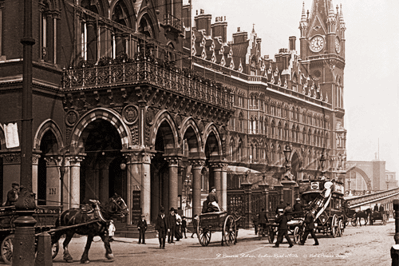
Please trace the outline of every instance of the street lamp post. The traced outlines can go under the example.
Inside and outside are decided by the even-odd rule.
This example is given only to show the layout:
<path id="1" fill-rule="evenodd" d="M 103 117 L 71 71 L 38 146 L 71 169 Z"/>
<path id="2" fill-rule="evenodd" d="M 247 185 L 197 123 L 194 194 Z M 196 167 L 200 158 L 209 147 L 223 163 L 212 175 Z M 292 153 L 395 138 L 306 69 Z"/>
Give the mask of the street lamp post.
<path id="1" fill-rule="evenodd" d="M 292 151 L 291 147 L 288 145 L 286 145 L 283 151 L 285 158 L 285 164 L 286 174 L 285 172 L 284 177 L 292 181 L 293 177 L 292 179 L 293 176 L 290 171 L 291 167 L 291 159 L 290 161 Z"/>

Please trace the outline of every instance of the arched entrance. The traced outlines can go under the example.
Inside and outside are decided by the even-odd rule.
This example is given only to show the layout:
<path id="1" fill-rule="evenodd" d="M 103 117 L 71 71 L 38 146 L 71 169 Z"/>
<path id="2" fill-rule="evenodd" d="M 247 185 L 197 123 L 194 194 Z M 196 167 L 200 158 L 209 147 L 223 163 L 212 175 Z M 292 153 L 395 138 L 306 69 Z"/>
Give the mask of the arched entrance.
<path id="1" fill-rule="evenodd" d="M 80 203 L 87 203 L 89 199 L 97 199 L 101 202 L 107 202 L 110 196 L 116 193 L 127 199 L 127 186 L 126 171 L 120 168 L 123 160 L 121 151 L 122 147 L 121 138 L 116 128 L 109 122 L 102 119 L 98 119 L 89 123 L 82 132 L 81 139 L 84 148 L 83 152 L 87 155 L 81 163 L 80 174 Z"/>

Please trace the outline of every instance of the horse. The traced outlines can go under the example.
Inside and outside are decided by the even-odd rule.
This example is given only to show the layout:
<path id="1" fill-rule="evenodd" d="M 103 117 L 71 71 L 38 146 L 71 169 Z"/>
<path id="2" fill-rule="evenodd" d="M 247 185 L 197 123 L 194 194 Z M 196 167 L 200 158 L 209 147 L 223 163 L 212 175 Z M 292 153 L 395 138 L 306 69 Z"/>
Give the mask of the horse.
<path id="1" fill-rule="evenodd" d="M 360 211 L 356 212 L 356 221 L 358 218 L 360 227 L 361 225 L 361 218 L 363 218 L 365 222 L 364 221 L 365 225 L 367 225 L 369 218 L 371 214 L 371 209 L 369 208 L 363 211 Z"/>
<path id="2" fill-rule="evenodd" d="M 57 242 L 64 233 L 66 235 L 63 244 L 64 251 L 63 258 L 66 262 L 72 262 L 73 259 L 68 250 L 68 246 L 75 233 L 82 235 L 87 235 L 87 242 L 84 251 L 80 260 L 81 263 L 89 263 L 88 253 L 94 236 L 100 236 L 104 244 L 106 251 L 105 256 L 108 261 L 113 261 L 114 257 L 110 245 L 110 238 L 109 231 L 112 231 L 113 223 L 112 218 L 123 218 L 128 212 L 127 206 L 123 198 L 116 194 L 112 197 L 111 197 L 106 205 L 102 206 L 100 202 L 96 200 L 90 200 L 92 207 L 90 210 L 85 210 L 81 208 L 75 208 L 64 211 L 56 222 L 56 229 L 58 228 L 52 236 L 52 244 L 58 243 Z M 65 229 L 61 228 L 65 226 L 67 227 Z"/>

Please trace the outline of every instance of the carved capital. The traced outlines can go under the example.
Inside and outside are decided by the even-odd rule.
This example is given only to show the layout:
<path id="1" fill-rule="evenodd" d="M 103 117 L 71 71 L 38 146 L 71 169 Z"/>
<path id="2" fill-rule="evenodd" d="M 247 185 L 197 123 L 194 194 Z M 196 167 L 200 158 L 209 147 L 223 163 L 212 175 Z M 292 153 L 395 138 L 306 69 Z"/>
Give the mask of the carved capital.
<path id="1" fill-rule="evenodd" d="M 222 170 L 223 171 L 227 171 L 227 166 L 229 165 L 225 162 L 210 162 L 210 166 L 213 168 L 218 168 Z"/>
<path id="2" fill-rule="evenodd" d="M 37 165 L 40 157 L 42 156 L 39 154 L 32 154 L 32 164 Z"/>
<path id="3" fill-rule="evenodd" d="M 18 152 L 14 152 L 16 153 L 10 153 L 0 154 L 0 157 L 3 158 L 3 163 L 6 164 L 17 164 L 21 163 L 20 153 Z"/>
<path id="4" fill-rule="evenodd" d="M 181 161 L 182 157 L 178 156 L 164 156 L 164 158 L 169 164 L 169 166 L 178 166 L 179 162 Z"/>
<path id="5" fill-rule="evenodd" d="M 73 155 L 75 156 L 70 156 L 68 157 L 71 164 L 78 165 L 80 165 L 80 161 L 81 162 L 84 160 L 85 156 L 81 155 Z"/>
<path id="6" fill-rule="evenodd" d="M 146 163 L 150 164 L 151 163 L 151 159 L 154 157 L 154 153 L 147 151 L 132 151 L 134 152 L 124 153 L 123 154 L 127 161 L 127 164 L 140 163 Z"/>
<path id="7" fill-rule="evenodd" d="M 189 163 L 191 164 L 193 168 L 202 168 L 205 164 L 205 160 L 203 159 L 189 159 Z"/>

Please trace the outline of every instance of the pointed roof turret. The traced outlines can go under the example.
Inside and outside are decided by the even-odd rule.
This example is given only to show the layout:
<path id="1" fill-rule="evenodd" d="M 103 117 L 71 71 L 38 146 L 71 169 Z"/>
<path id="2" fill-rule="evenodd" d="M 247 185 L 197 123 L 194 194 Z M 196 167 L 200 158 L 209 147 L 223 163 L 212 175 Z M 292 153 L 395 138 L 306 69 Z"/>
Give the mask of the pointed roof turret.
<path id="1" fill-rule="evenodd" d="M 339 16 L 341 24 L 345 23 L 344 22 L 343 11 L 342 12 L 343 8 L 342 10 L 342 4 L 340 4 L 340 12 Z"/>
<path id="2" fill-rule="evenodd" d="M 305 2 L 303 2 L 302 13 L 301 18 L 301 22 L 307 22 L 307 18 L 305 10 Z"/>

